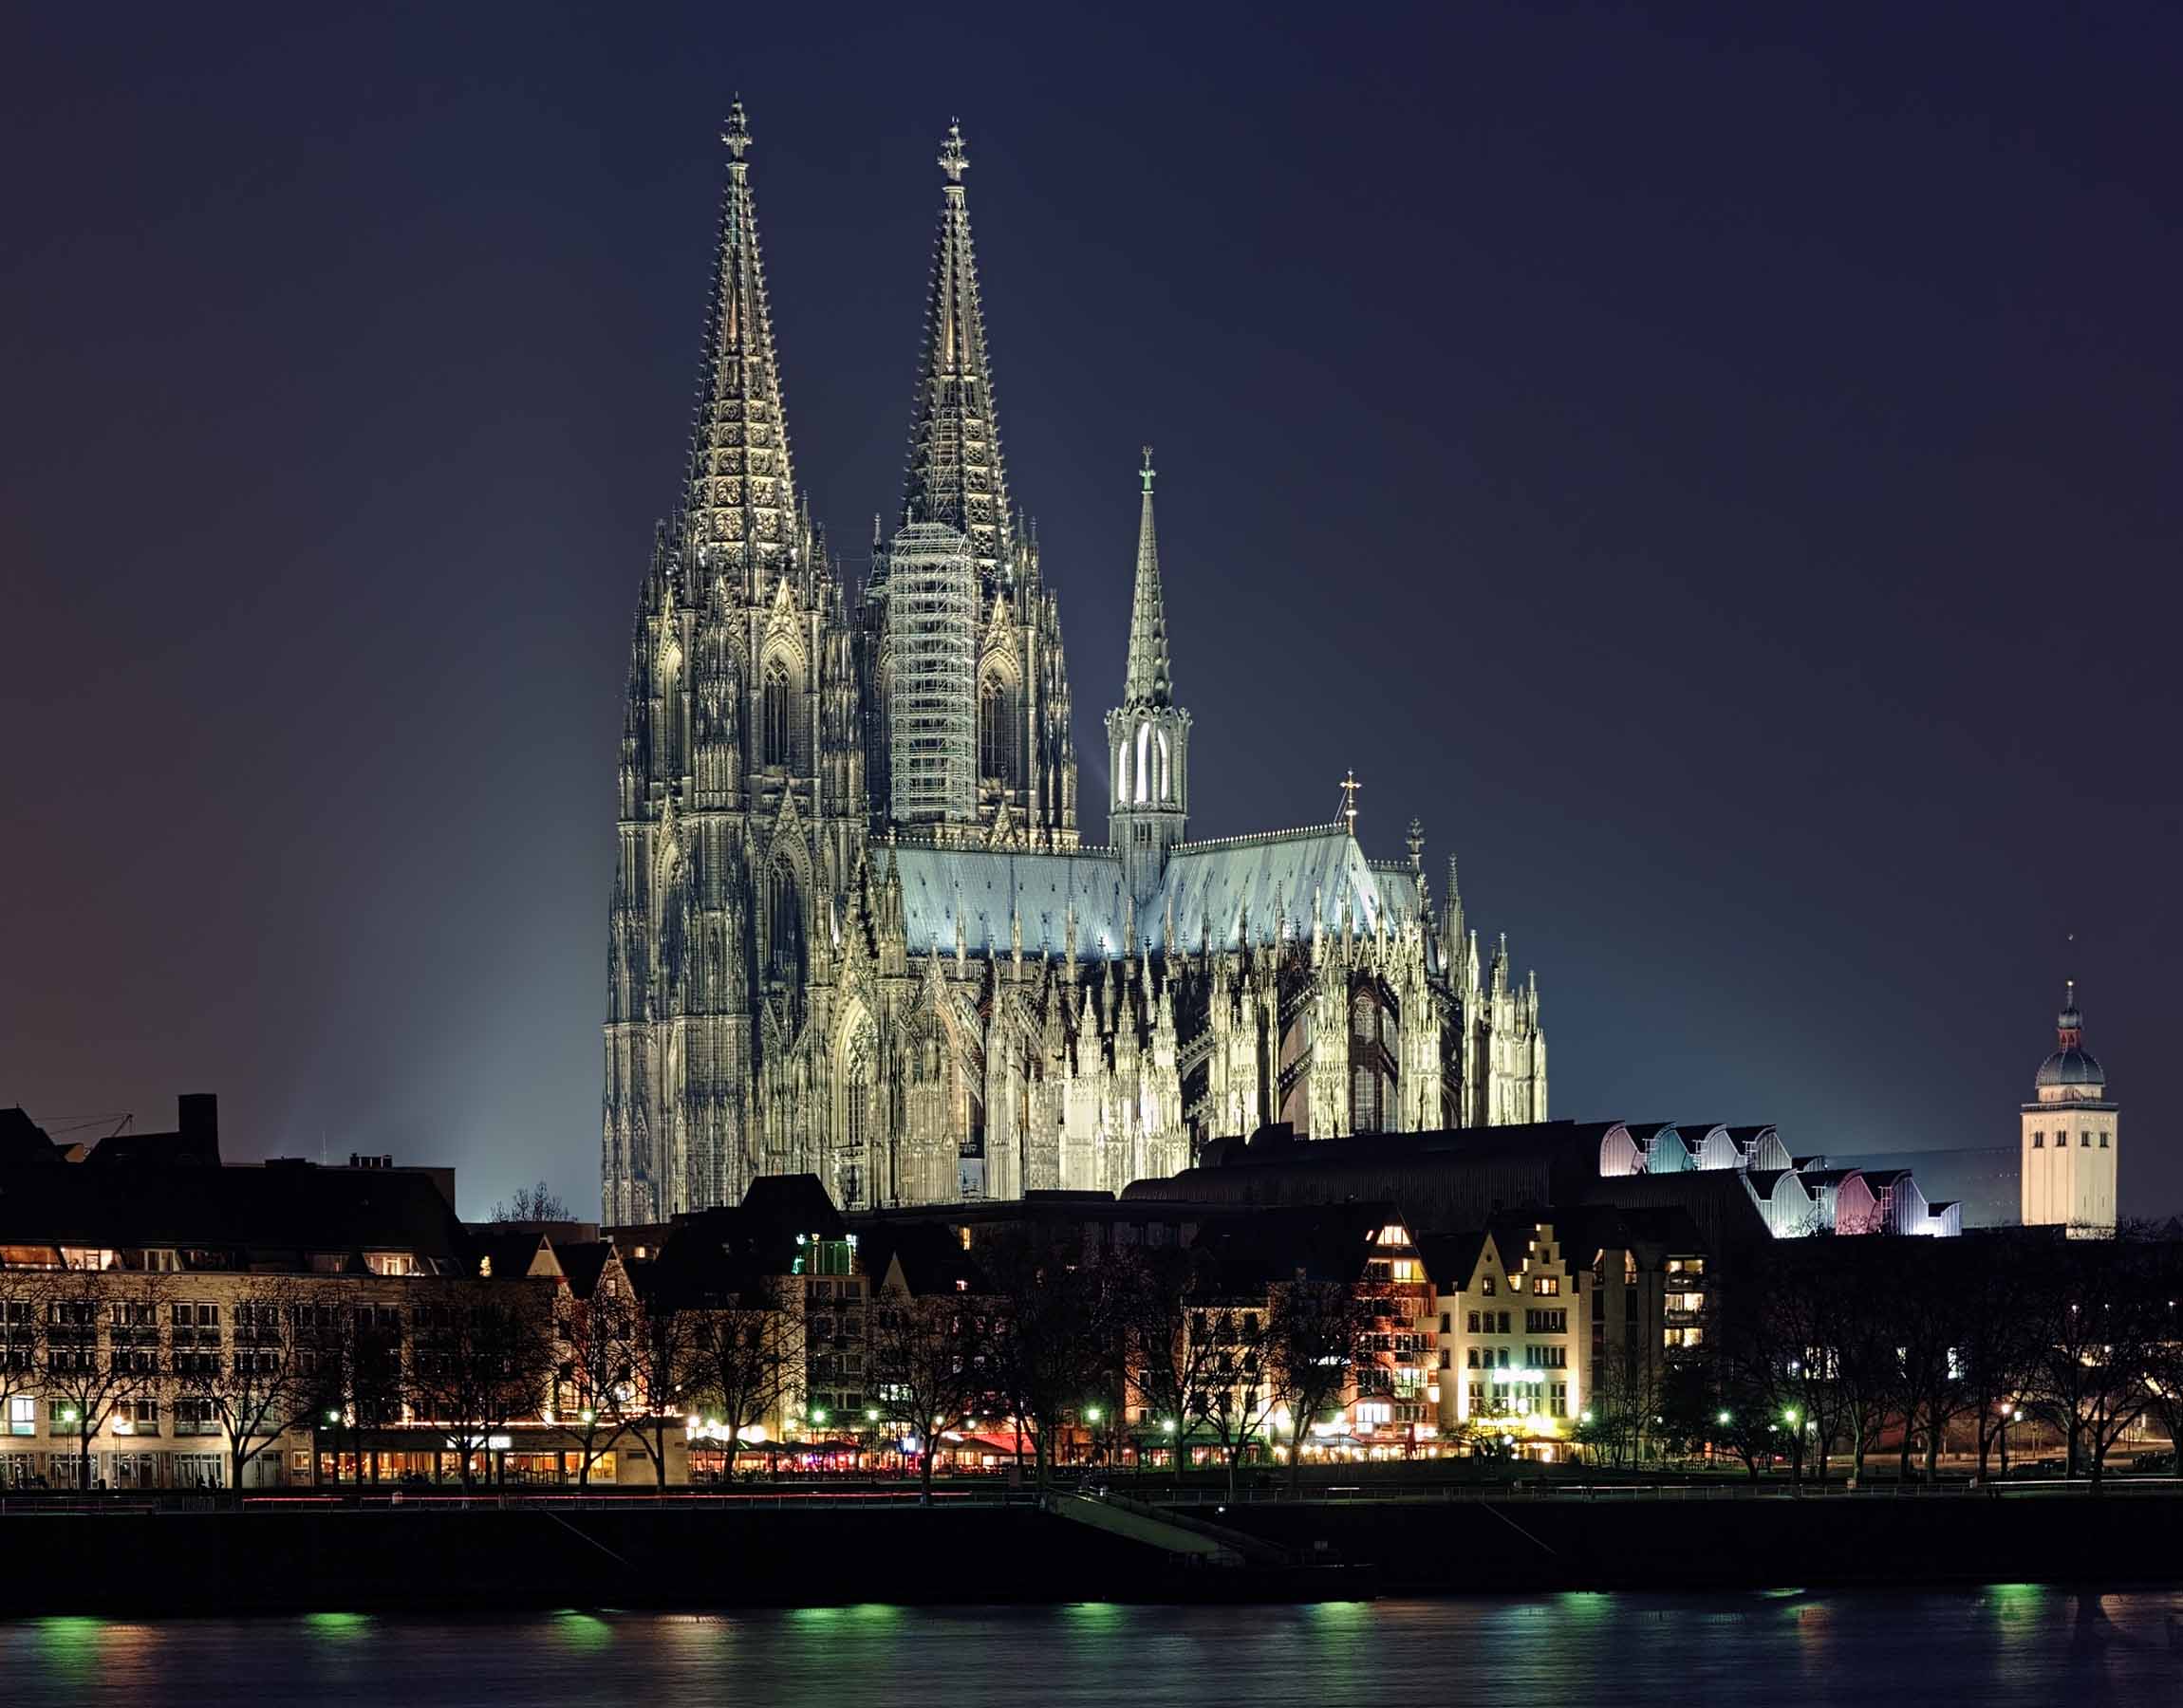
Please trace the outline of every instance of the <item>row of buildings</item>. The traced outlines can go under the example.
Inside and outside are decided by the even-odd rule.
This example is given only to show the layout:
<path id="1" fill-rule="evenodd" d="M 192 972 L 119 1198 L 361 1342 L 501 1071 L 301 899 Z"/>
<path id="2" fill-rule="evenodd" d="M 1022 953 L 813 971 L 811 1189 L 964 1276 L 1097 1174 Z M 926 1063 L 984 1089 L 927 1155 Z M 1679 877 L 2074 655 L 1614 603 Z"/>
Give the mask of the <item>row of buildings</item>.
<path id="1" fill-rule="evenodd" d="M 1306 1453 L 1404 1457 L 1474 1445 L 1482 1431 L 1537 1456 L 1562 1454 L 1590 1414 L 1639 1404 L 1675 1365 L 1707 1358 L 1729 1293 L 1779 1240 L 1820 1234 L 1955 1236 L 1965 1203 L 1929 1200 L 1907 1161 L 1792 1155 L 1774 1127 L 1656 1122 L 1532 1123 L 1309 1139 L 1284 1123 L 1199 1146 L 1194 1163 L 1111 1190 L 1032 1188 L 1014 1199 L 882 1209 L 843 1206 L 812 1173 L 759 1177 L 737 1203 L 626 1224 L 461 1222 L 451 1170 L 397 1166 L 387 1158 L 226 1165 L 211 1097 L 184 1097 L 177 1131 L 56 1144 L 18 1110 L 0 1111 L 0 1486 L 214 1487 L 474 1478 L 653 1485 L 724 1474 L 754 1451 L 793 1464 L 871 1457 L 890 1436 L 871 1332 L 885 1298 L 991 1295 L 990 1252 L 1028 1234 L 1089 1266 L 1133 1254 L 1190 1250 L 1206 1265 L 1189 1332 L 1243 1345 L 1285 1287 L 1333 1285 L 1368 1302 L 1346 1388 L 1303 1429 L 1267 1397 L 1260 1444 L 1297 1440 Z M 2024 1116 L 2021 1219 L 2008 1216 L 1994 1180 L 1973 1218 L 2080 1235 L 2114 1231 L 2117 1115 L 2072 996 Z M 1192 1420 L 1120 1377 L 1088 1381 L 1069 1449 L 1126 1457 L 1212 1450 Z M 723 1322 L 770 1349 L 762 1393 L 704 1359 L 704 1337 L 646 1349 L 644 1326 L 677 1317 Z M 1013 1457 L 1022 1439 L 998 1401 L 973 1407 L 945 1433 L 946 1455 L 976 1465 Z M 536 1325 L 525 1346 L 491 1343 L 475 1328 L 480 1302 Z M 491 1355 L 492 1383 L 449 1366 Z"/>
<path id="2" fill-rule="evenodd" d="M 761 1179 L 739 1204 L 611 1231 L 578 1223 L 462 1223 L 448 1173 L 360 1157 L 340 1167 L 291 1160 L 235 1166 L 220 1160 L 213 1101 L 190 1098 L 177 1132 L 123 1136 L 91 1147 L 56 1145 L 16 1110 L 0 1116 L 0 1484 L 10 1488 L 273 1488 L 358 1479 L 392 1485 L 478 1478 L 644 1486 L 719 1475 L 755 1451 L 791 1465 L 882 1450 L 871 1327 L 886 1300 L 943 1294 L 976 1308 L 994 1287 L 982 1267 L 998 1241 L 1030 1233 L 1093 1266 L 1134 1252 L 1198 1251 L 1208 1264 L 1190 1334 L 1263 1310 L 1288 1285 L 1329 1282 L 1370 1298 L 1349 1383 L 1303 1435 L 1312 1454 L 1429 1454 L 1483 1420 L 1549 1453 L 1577 1428 L 1603 1357 L 1657 1363 L 1697 1321 L 1707 1256 L 1697 1219 L 1677 1206 L 1598 1202 L 1417 1222 L 1391 1197 L 1259 1204 L 1141 1194 L 1036 1192 L 1016 1202 L 845 1216 L 812 1176 Z M 639 1328 L 609 1366 L 591 1346 L 607 1313 L 751 1317 L 752 1307 L 774 1322 L 784 1366 L 756 1418 L 723 1431 L 700 1367 L 648 1365 Z M 1202 1432 L 1114 1382 L 1090 1380 L 1064 1446 L 1071 1456 L 1172 1457 Z M 967 1411 L 942 1441 L 948 1458 L 995 1465 L 1014 1455 L 1017 1424 L 991 1403 Z M 480 1302 L 535 1324 L 540 1344 L 529 1356 L 475 1327 Z M 1470 1165 L 1499 1171 L 1491 1130 L 1422 1138 L 1477 1141 Z M 1267 1409 L 1259 1435 L 1271 1447 L 1293 1421 Z"/>

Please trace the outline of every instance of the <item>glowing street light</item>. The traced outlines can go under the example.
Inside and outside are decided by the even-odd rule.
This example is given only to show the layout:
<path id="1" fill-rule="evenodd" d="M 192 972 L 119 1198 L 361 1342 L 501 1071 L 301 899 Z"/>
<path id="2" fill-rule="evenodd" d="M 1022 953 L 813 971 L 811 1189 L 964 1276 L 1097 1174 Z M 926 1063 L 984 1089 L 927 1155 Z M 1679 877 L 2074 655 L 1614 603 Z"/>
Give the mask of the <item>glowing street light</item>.
<path id="1" fill-rule="evenodd" d="M 827 1409 L 823 1408 L 814 1408 L 811 1414 L 812 1421 L 816 1425 L 822 1426 L 828 1421 L 828 1415 Z"/>
<path id="2" fill-rule="evenodd" d="M 867 1422 L 876 1423 L 879 1420 L 880 1414 L 876 1407 L 867 1407 L 865 1414 Z"/>
<path id="3" fill-rule="evenodd" d="M 1172 1419 L 1165 1419 L 1161 1425 L 1163 1433 L 1172 1436 L 1176 1431 L 1176 1421 Z"/>
<path id="4" fill-rule="evenodd" d="M 1730 1424 L 1732 1420 L 1731 1413 L 1725 1409 L 1717 1413 L 1717 1422 L 1724 1426 Z"/>
<path id="5" fill-rule="evenodd" d="M 1102 1415 L 1101 1408 L 1096 1405 L 1092 1405 L 1086 1408 L 1086 1420 L 1092 1424 L 1097 1424 L 1101 1420 Z"/>

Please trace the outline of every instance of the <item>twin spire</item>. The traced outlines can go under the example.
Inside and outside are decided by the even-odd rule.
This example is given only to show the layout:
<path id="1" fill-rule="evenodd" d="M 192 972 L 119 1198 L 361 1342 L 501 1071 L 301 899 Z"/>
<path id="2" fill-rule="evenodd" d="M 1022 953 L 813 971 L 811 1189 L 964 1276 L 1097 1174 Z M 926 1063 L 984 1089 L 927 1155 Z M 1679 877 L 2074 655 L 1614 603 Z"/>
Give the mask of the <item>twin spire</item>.
<path id="1" fill-rule="evenodd" d="M 705 555 L 742 563 L 754 588 L 762 588 L 795 559 L 801 533 L 777 357 L 747 159 L 753 139 L 740 98 L 734 101 L 720 137 L 729 156 L 685 504 L 689 542 Z M 937 159 L 945 180 L 929 292 L 903 507 L 904 523 L 942 523 L 966 535 L 985 592 L 1006 584 L 1014 572 L 1016 541 L 962 176 L 970 163 L 959 121 L 951 121 Z M 1171 707 L 1172 684 L 1153 516 L 1150 448 L 1147 446 L 1125 702 L 1130 706 Z"/>
<path id="2" fill-rule="evenodd" d="M 752 586 L 762 586 L 793 560 L 798 546 L 798 515 L 775 346 L 746 155 L 752 139 L 740 99 L 734 102 L 721 137 L 731 158 L 721 212 L 713 291 L 708 316 L 685 502 L 689 542 L 702 554 L 742 564 Z"/>
<path id="3" fill-rule="evenodd" d="M 962 176 L 969 162 L 959 121 L 952 121 L 938 157 L 945 182 L 925 316 L 925 344 L 917 385 L 903 508 L 903 524 L 936 523 L 953 528 L 967 537 L 982 590 L 989 592 L 1013 570 L 1013 524 Z"/>

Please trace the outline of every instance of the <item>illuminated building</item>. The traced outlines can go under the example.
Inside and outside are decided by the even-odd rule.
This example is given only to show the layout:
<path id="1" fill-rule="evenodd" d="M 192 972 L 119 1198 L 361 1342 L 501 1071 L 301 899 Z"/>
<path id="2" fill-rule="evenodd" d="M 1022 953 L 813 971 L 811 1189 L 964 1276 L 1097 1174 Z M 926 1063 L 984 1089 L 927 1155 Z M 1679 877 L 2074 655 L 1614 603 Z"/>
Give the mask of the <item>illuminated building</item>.
<path id="1" fill-rule="evenodd" d="M 2104 1068 L 2082 1045 L 2082 1019 L 2070 980 L 2063 1008 L 2057 1017 L 2057 1046 L 2035 1074 L 2035 1100 L 2021 1106 L 2021 1214 L 2024 1226 L 2063 1226 L 2070 1237 L 2111 1237 L 2116 1231 L 2119 1105 L 2108 1098 Z"/>
<path id="2" fill-rule="evenodd" d="M 738 1200 L 756 1177 L 813 1173 L 847 1212 L 1121 1186 L 1185 1168 L 1204 1141 L 1284 1119 L 1312 1138 L 1543 1119 L 1548 1073 L 1538 986 L 1469 929 L 1450 860 L 1445 895 L 1430 894 L 1422 827 L 1411 822 L 1403 860 L 1370 859 L 1359 841 L 1353 778 L 1332 822 L 1190 842 L 1190 769 L 1219 733 L 1183 707 L 1170 647 L 1149 464 L 1126 475 L 1139 519 L 1127 668 L 1107 724 L 1109 846 L 1083 846 L 1058 595 L 1008 481 L 958 131 L 949 131 L 905 491 L 859 591 L 812 521 L 796 484 L 741 106 L 724 136 L 730 156 L 691 445 L 673 519 L 659 530 L 636 603 L 619 758 L 601 1127 L 604 1217 L 624 1226 Z"/>
<path id="3" fill-rule="evenodd" d="M 1554 1224 L 1515 1219 L 1498 1222 L 1480 1233 L 1427 1239 L 1424 1247 L 1442 1327 L 1439 1338 L 1439 1420 L 1443 1433 L 1458 1439 L 1483 1428 L 1521 1444 L 1549 1443 L 1566 1436 L 1587 1402 L 1590 1339 L 1588 1318 L 1593 1278 L 1588 1261 L 1566 1261 Z"/>

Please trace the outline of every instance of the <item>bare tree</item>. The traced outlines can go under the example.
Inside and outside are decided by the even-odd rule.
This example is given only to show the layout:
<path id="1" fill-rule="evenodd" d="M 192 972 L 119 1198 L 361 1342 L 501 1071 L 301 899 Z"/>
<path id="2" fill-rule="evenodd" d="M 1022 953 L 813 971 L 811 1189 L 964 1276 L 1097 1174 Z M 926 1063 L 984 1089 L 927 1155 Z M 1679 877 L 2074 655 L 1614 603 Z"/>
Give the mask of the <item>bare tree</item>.
<path id="1" fill-rule="evenodd" d="M 1263 1300 L 1245 1299 L 1194 1309 L 1190 1334 L 1206 1342 L 1207 1356 L 1195 1387 L 1192 1420 L 1212 1432 L 1221 1443 L 1230 1498 L 1235 1497 L 1241 1462 L 1254 1441 L 1261 1439 L 1281 1397 L 1277 1385 L 1274 1311 Z"/>
<path id="2" fill-rule="evenodd" d="M 174 1387 L 179 1403 L 196 1407 L 204 1420 L 217 1424 L 226 1440 L 230 1489 L 239 1497 L 247 1467 L 298 1420 L 306 1417 L 315 1394 L 313 1374 L 306 1368 L 304 1307 L 310 1297 L 308 1288 L 295 1276 L 252 1277 L 248 1291 L 235 1298 L 230 1307 L 232 1346 L 224 1346 L 218 1324 L 173 1325 L 170 1333 Z"/>
<path id="3" fill-rule="evenodd" d="M 1119 1369 L 1122 1412 L 1133 1394 L 1152 1428 L 1170 1421 L 1179 1433 L 1203 1415 L 1206 1389 L 1219 1347 L 1215 1336 L 1192 1332 L 1192 1325 L 1215 1300 L 1219 1270 L 1211 1253 L 1200 1248 L 1173 1247 L 1135 1252 L 1133 1262 L 1116 1279 L 1114 1295 L 1120 1322 L 1110 1343 Z"/>
<path id="4" fill-rule="evenodd" d="M 542 1179 L 534 1186 L 518 1188 L 510 1198 L 496 1201 L 490 1212 L 490 1220 L 496 1223 L 562 1222 L 573 1220 L 568 1203 Z"/>
<path id="5" fill-rule="evenodd" d="M 164 1309 L 169 1294 L 163 1276 L 153 1272 L 74 1269 L 51 1274 L 46 1297 L 45 1356 L 41 1385 L 61 1422 L 77 1439 L 77 1487 L 87 1490 L 92 1486 L 92 1442 L 123 1404 L 159 1398 L 167 1372 Z"/>
<path id="6" fill-rule="evenodd" d="M 725 1429 L 732 1461 L 735 1443 L 774 1413 L 801 1385 L 806 1336 L 799 1297 L 788 1277 L 764 1277 L 755 1281 L 737 1297 L 692 1312 L 685 1366 L 691 1404 Z"/>
<path id="7" fill-rule="evenodd" d="M 1959 1335 L 1965 1390 L 1975 1427 L 1978 1482 L 1987 1480 L 1991 1451 L 2014 1415 L 2029 1381 L 2040 1349 L 2032 1327 L 2038 1317 L 2037 1282 L 2022 1247 L 2013 1241 L 1985 1241 L 1974 1261 L 1960 1264 L 1953 1287 L 1958 1305 Z"/>
<path id="8" fill-rule="evenodd" d="M 2032 1365 L 2028 1390 L 2038 1409 L 2064 1434 L 2070 1476 L 2084 1464 L 2095 1493 L 2101 1487 L 2106 1454 L 2153 1400 L 2159 1352 L 2171 1324 L 2164 1298 L 2152 1298 L 2137 1250 L 2116 1241 L 2068 1241 L 2053 1258 L 2037 1322 L 2040 1348 Z"/>
<path id="9" fill-rule="evenodd" d="M 328 1289 L 313 1289 L 296 1300 L 290 1314 L 304 1416 L 314 1431 L 314 1478 L 316 1474 L 315 1437 L 322 1428 L 332 1435 L 338 1450 L 341 1432 L 346 1428 L 357 1463 L 358 1482 L 376 1477 L 378 1455 L 365 1453 L 365 1436 L 399 1420 L 408 1391 L 401 1309 L 389 1304 L 339 1302 Z"/>
<path id="10" fill-rule="evenodd" d="M 630 1344 L 636 1390 L 631 1430 L 653 1464 L 656 1480 L 662 1489 L 668 1484 L 667 1437 L 686 1415 L 687 1393 L 698 1341 L 699 1312 L 684 1307 L 662 1289 L 642 1299 L 633 1321 Z"/>
<path id="11" fill-rule="evenodd" d="M 44 1270 L 0 1268 L 0 1427 L 5 1427 L 18 1396 L 34 1405 L 44 1365 L 45 1335 L 52 1272 Z"/>
<path id="12" fill-rule="evenodd" d="M 587 1488 L 592 1471 L 643 1417 L 638 1373 L 641 1313 L 625 1286 L 604 1272 L 587 1300 L 565 1299 L 559 1327 L 561 1358 L 555 1399 L 556 1416 L 578 1444 L 578 1486 Z"/>
<path id="13" fill-rule="evenodd" d="M 1291 1418 L 1291 1488 L 1300 1485 L 1300 1447 L 1313 1419 L 1341 1403 L 1372 1327 L 1384 1309 L 1378 1288 L 1337 1280 L 1318 1281 L 1300 1280 L 1277 1284 L 1272 1294 L 1267 1322 L 1266 1363 L 1274 1399 L 1289 1407 Z"/>
<path id="14" fill-rule="evenodd" d="M 985 1265 L 998 1292 L 992 1365 L 998 1389 L 1020 1422 L 1029 1423 L 1035 1439 L 1036 1484 L 1045 1487 L 1055 1440 L 1067 1416 L 1079 1411 L 1107 1361 L 1106 1337 L 1114 1331 L 1114 1301 L 1109 1296 L 1110 1273 L 1104 1266 L 1084 1264 L 1078 1253 L 1066 1244 L 1021 1236 L 995 1242 Z"/>
<path id="15" fill-rule="evenodd" d="M 515 1420 L 538 1415 L 554 1367 L 550 1299 L 542 1283 L 527 1279 L 496 1282 L 472 1279 L 455 1283 L 449 1296 L 425 1308 L 414 1337 L 410 1391 L 419 1413 L 444 1425 L 458 1455 L 465 1487 L 474 1486 L 473 1458 Z"/>
<path id="16" fill-rule="evenodd" d="M 875 1301 L 871 1321 L 868 1399 L 885 1421 L 917 1439 L 921 1503 L 931 1504 L 934 1462 L 941 1436 L 947 1423 L 964 1413 L 993 1389 L 991 1301 L 963 1291 L 915 1295 L 898 1284 L 886 1288 Z"/>

